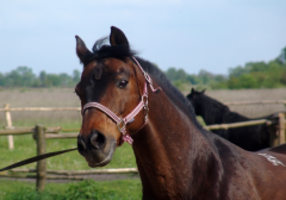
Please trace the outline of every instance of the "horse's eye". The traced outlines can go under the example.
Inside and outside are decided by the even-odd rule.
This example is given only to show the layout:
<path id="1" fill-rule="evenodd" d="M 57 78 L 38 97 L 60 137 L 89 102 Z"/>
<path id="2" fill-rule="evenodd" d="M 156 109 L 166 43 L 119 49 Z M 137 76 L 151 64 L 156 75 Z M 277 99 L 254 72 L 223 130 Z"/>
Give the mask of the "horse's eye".
<path id="1" fill-rule="evenodd" d="M 127 86 L 128 82 L 127 80 L 121 80 L 118 85 L 119 88 L 125 88 Z"/>

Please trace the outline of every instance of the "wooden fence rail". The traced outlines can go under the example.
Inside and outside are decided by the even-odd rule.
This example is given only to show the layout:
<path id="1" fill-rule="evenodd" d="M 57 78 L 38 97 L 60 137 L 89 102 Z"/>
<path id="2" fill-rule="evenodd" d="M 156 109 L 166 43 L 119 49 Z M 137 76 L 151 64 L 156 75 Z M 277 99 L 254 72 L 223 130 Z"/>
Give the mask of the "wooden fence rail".
<path id="1" fill-rule="evenodd" d="M 0 111 L 10 112 L 13 111 L 81 111 L 81 108 L 79 107 L 16 107 L 14 108 L 7 107 L 3 108 L 0 108 Z M 8 105 L 10 104 L 5 104 Z"/>
<path id="2" fill-rule="evenodd" d="M 263 101 L 248 101 L 232 102 L 224 102 L 223 104 L 227 105 L 228 106 L 244 105 L 248 105 L 261 104 L 263 105 L 268 104 L 284 104 L 285 106 L 286 102 L 285 100 L 265 100 Z"/>
<path id="3" fill-rule="evenodd" d="M 210 125 L 203 127 L 207 130 L 212 130 L 225 129 L 236 128 L 250 126 L 262 124 L 266 123 L 267 125 L 271 125 L 273 122 L 269 120 L 263 119 L 259 120 L 254 120 L 245 122 L 241 122 L 226 124 L 222 124 Z"/>
<path id="4" fill-rule="evenodd" d="M 18 128 L 14 127 L 14 129 L 12 129 L 0 130 L 0 136 L 9 135 L 17 135 L 34 134 L 35 132 L 35 127 L 22 127 Z M 61 129 L 61 127 L 59 126 L 57 127 L 51 127 L 45 128 L 45 133 L 58 133 Z"/>
<path id="5" fill-rule="evenodd" d="M 75 111 L 80 111 L 81 109 L 76 107 L 54 108 L 11 108 L 7 103 L 4 109 L 0 108 L 0 111 L 4 111 L 5 113 L 7 124 L 6 130 L 0 130 L 0 136 L 16 136 L 26 134 L 33 134 L 34 139 L 36 139 L 37 143 L 37 154 L 40 155 L 45 153 L 45 139 L 53 139 L 76 138 L 78 134 L 79 129 L 61 129 L 61 127 L 52 127 L 46 128 L 38 124 L 36 127 L 27 127 L 17 128 L 12 126 L 12 120 L 10 111 L 68 111 L 66 110 Z M 64 171 L 50 170 L 46 169 L 46 165 L 45 162 L 38 161 L 37 165 L 37 169 L 33 170 L 22 170 L 16 169 L 9 172 L 13 174 L 1 174 L 0 177 L 31 178 L 36 178 L 37 180 L 36 185 L 38 190 L 43 190 L 45 186 L 45 179 L 57 179 L 80 180 L 86 179 L 87 178 L 76 176 L 78 175 L 106 173 L 138 173 L 137 168 L 113 169 L 87 170 L 83 171 Z M 254 125 L 267 123 L 269 125 L 273 123 L 273 121 L 265 120 L 252 120 L 254 121 L 243 122 L 228 124 L 214 125 L 210 125 L 205 127 L 207 130 L 224 129 L 234 128 Z M 278 132 L 278 136 L 279 137 L 275 136 L 279 142 L 277 144 L 285 143 L 285 117 L 284 113 L 279 113 L 278 117 L 274 123 L 279 124 Z M 255 104 L 263 102 L 262 104 L 270 104 L 277 103 L 286 104 L 286 101 L 282 100 L 276 101 L 260 101 L 255 102 Z M 238 104 L 238 102 L 231 102 L 232 104 L 227 105 L 239 105 L 254 104 L 254 101 L 248 102 L 239 102 L 242 104 Z M 36 176 L 32 175 L 14 174 L 17 173 L 32 173 L 32 172 L 37 174 Z M 78 131 L 75 133 L 59 133 L 60 131 L 67 132 L 74 131 L 72 132 Z M 10 142 L 9 144 L 9 149 L 11 149 Z M 49 175 L 51 174 L 57 174 L 55 175 Z"/>
<path id="6" fill-rule="evenodd" d="M 44 190 L 45 186 L 46 179 L 61 180 L 84 180 L 89 178 L 87 177 L 82 177 L 82 175 L 97 174 L 111 174 L 134 173 L 138 173 L 138 170 L 135 168 L 108 169 L 79 170 L 78 171 L 58 170 L 52 170 L 46 169 L 46 160 L 37 161 L 37 165 L 36 169 L 15 169 L 9 170 L 9 174 L 0 174 L 0 177 L 21 178 L 31 178 L 36 179 L 36 190 L 40 191 Z M 37 155 L 40 155 L 46 153 L 46 144 L 45 139 L 52 139 L 76 138 L 79 133 L 70 133 L 58 134 L 61 128 L 59 127 L 49 127 L 47 128 L 41 125 L 37 125 L 36 127 L 26 127 L 16 128 L 12 130 L 0 130 L 0 136 L 11 135 L 17 136 L 25 134 L 31 134 L 36 141 L 37 151 Z M 29 173 L 37 173 L 35 175 Z M 24 174 L 28 172 L 29 174 Z"/>
<path id="7" fill-rule="evenodd" d="M 6 129 L 14 129 L 13 125 L 12 127 L 12 122 L 11 111 L 81 111 L 81 108 L 79 107 L 19 107 L 11 108 L 9 104 L 5 104 L 5 106 L 4 108 L 0 108 L 0 111 L 4 111 L 5 112 L 6 124 Z M 13 137 L 12 135 L 8 135 L 8 146 L 10 150 L 14 149 L 14 142 Z"/>
<path id="8" fill-rule="evenodd" d="M 9 112 L 18 111 L 81 111 L 81 108 L 79 107 L 10 107 L 10 105 L 6 103 L 4 108 L 0 108 L 0 111 L 4 111 L 5 112 L 6 124 L 6 129 L 13 129 L 11 113 Z M 262 104 L 262 105 L 269 104 L 282 104 L 286 105 L 286 101 L 284 100 L 267 100 L 263 101 L 253 101 L 233 102 L 226 102 L 223 104 L 228 105 L 243 105 Z M 14 144 L 13 137 L 12 135 L 8 135 L 8 145 L 9 149 L 14 149 Z M 67 132 L 70 132 L 68 129 Z"/>
<path id="9" fill-rule="evenodd" d="M 56 179 L 79 180 L 83 180 L 87 178 L 83 177 L 79 177 L 78 175 L 97 174 L 122 173 L 138 173 L 137 168 L 111 169 L 82 170 L 78 171 L 56 170 L 50 170 L 46 169 L 46 164 L 45 160 L 37 162 L 37 169 L 15 169 L 10 171 L 10 174 L 1 174 L 0 177 L 28 178 L 36 178 L 36 186 L 37 190 L 42 191 L 45 187 L 45 183 L 46 179 Z M 45 146 L 45 139 L 54 139 L 73 138 L 77 137 L 78 133 L 69 133 L 59 134 L 60 127 L 54 127 L 46 128 L 40 125 L 38 125 L 35 127 L 18 128 L 11 130 L 0 130 L 0 136 L 6 135 L 8 134 L 17 136 L 23 134 L 32 134 L 37 144 L 37 155 L 40 155 L 46 153 Z M 205 129 L 212 130 L 221 128 L 225 129 L 246 126 L 248 126 L 266 123 L 270 125 L 274 121 L 264 120 L 253 120 L 253 121 L 228 124 L 206 126 Z M 276 121 L 279 125 L 279 135 L 278 140 L 280 144 L 285 142 L 285 117 L 284 113 L 279 113 L 279 117 Z M 21 173 L 35 173 L 36 171 L 36 176 L 28 174 L 27 175 Z"/>

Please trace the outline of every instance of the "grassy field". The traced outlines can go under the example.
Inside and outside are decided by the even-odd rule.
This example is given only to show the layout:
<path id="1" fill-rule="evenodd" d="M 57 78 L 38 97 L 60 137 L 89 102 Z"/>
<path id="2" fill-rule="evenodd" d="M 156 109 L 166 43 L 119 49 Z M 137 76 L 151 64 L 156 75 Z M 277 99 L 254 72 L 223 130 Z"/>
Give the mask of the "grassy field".
<path id="1" fill-rule="evenodd" d="M 14 139 L 15 150 L 8 150 L 7 145 L 7 137 L 0 137 L 0 161 L 1 159 L 0 168 L 1 168 L 29 157 L 36 156 L 36 145 L 31 135 L 27 135 L 23 136 L 15 136 Z M 77 151 L 73 151 L 68 153 L 47 159 L 47 169 L 64 170 L 77 170 L 90 169 L 87 164 L 85 160 Z M 136 167 L 135 158 L 131 146 L 126 143 L 124 145 L 118 148 L 115 152 L 111 163 L 104 168 L 117 168 L 132 167 Z M 73 139 L 56 139 L 46 140 L 46 146 L 47 152 L 62 150 L 76 147 L 77 142 L 75 138 Z M 25 169 L 35 168 L 36 164 L 35 163 L 21 167 Z"/>
<path id="2" fill-rule="evenodd" d="M 14 181 L 4 180 L 0 180 L 0 200 L 104 200 L 137 200 L 142 198 L 142 191 L 141 183 L 139 179 L 133 180 L 107 181 L 97 182 L 90 180 L 79 182 L 72 182 L 63 184 L 59 183 L 50 183 L 46 184 L 46 188 L 44 192 L 38 193 L 35 190 L 35 185 L 34 183 Z"/>
<path id="3" fill-rule="evenodd" d="M 50 199 L 55 200 L 59 199 L 63 200 L 82 199 L 141 199 L 141 183 L 139 179 L 133 179 L 128 180 L 96 182 L 92 181 L 75 182 L 66 184 L 52 183 L 47 184 L 44 193 L 38 195 L 35 191 L 35 183 L 31 183 L 20 181 L 13 181 L 5 179 L 0 179 L 0 200 L 33 200 L 39 199 L 48 200 Z M 36 147 L 35 142 L 30 135 L 14 137 L 14 141 L 15 149 L 11 151 L 7 149 L 7 137 L 0 137 L 0 161 L 1 159 L 0 168 L 1 168 L 29 157 L 36 156 Z M 90 169 L 85 160 L 77 151 L 74 151 L 69 153 L 51 158 L 46 160 L 48 169 L 65 170 L 79 170 Z M 124 144 L 123 146 L 117 149 L 111 162 L 105 168 L 117 168 L 136 167 L 135 158 L 131 146 L 128 144 Z M 53 140 L 46 140 L 46 147 L 48 152 L 72 148 L 76 146 L 76 139 L 67 139 Z M 19 168 L 28 169 L 36 169 L 36 163 L 30 164 Z M 8 172 L 1 172 L 1 173 L 5 174 Z"/>

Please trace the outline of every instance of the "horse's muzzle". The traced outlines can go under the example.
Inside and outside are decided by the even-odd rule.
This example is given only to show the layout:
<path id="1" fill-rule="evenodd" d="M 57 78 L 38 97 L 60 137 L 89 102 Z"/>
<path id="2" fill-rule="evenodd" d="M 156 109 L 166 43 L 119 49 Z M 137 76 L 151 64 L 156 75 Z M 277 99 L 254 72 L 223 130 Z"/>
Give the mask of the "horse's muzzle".
<path id="1" fill-rule="evenodd" d="M 86 139 L 83 135 L 79 135 L 78 138 L 78 148 L 81 154 L 81 151 L 91 150 L 95 149 L 98 150 L 102 150 L 104 147 L 106 143 L 106 137 L 100 132 L 96 130 L 93 130 Z"/>
<path id="2" fill-rule="evenodd" d="M 85 158 L 91 168 L 92 167 L 103 166 L 109 163 L 112 157 L 114 151 L 117 145 L 116 141 L 113 139 L 107 139 L 104 134 L 96 130 L 94 130 L 86 137 L 80 134 L 78 137 L 78 150 L 81 155 Z"/>

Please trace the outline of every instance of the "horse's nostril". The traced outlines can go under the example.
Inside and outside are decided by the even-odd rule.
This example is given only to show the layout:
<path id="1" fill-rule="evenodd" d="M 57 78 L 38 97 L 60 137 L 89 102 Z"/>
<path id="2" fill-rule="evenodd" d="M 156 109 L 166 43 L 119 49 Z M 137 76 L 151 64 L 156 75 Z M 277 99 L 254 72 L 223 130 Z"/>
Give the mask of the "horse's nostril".
<path id="1" fill-rule="evenodd" d="M 97 149 L 98 149 L 102 148 L 105 144 L 106 143 L 106 139 L 104 135 L 101 133 L 97 131 L 94 131 L 92 134 L 91 138 L 90 139 L 91 144 Z"/>
<path id="2" fill-rule="evenodd" d="M 78 136 L 78 151 L 81 151 L 79 152 L 86 150 L 86 145 L 81 136 Z"/>

